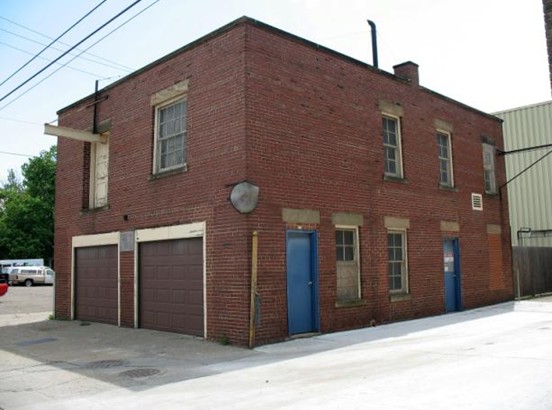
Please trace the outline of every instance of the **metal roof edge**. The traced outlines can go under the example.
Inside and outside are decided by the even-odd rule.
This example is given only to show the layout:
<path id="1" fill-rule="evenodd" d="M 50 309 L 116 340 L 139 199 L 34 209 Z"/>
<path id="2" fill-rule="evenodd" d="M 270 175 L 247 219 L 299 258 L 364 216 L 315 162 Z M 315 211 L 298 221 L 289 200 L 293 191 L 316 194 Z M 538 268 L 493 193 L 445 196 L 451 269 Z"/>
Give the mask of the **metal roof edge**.
<path id="1" fill-rule="evenodd" d="M 494 112 L 493 115 L 499 115 L 522 110 L 529 109 L 541 106 L 548 105 L 552 105 L 552 100 L 548 100 L 542 102 L 530 104 L 529 105 L 521 106 L 504 110 Z"/>

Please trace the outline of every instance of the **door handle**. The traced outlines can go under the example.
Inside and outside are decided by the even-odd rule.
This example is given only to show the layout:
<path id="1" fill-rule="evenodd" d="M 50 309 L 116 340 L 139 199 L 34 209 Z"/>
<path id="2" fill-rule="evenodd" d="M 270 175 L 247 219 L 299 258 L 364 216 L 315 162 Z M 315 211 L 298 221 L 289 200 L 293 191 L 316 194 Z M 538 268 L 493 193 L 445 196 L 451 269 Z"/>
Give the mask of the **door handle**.
<path id="1" fill-rule="evenodd" d="M 308 283 L 309 286 L 312 286 L 313 284 L 312 280 L 311 282 L 310 280 Z"/>

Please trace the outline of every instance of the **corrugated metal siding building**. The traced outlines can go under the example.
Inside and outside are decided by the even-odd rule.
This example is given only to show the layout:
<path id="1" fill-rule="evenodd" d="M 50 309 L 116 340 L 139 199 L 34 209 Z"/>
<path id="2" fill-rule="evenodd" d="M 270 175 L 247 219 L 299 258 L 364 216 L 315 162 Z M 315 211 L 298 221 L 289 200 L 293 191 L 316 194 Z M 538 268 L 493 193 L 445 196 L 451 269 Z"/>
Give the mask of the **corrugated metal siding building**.
<path id="1" fill-rule="evenodd" d="M 552 230 L 552 154 L 546 157 L 507 185 L 512 241 L 513 246 L 541 246 L 552 247 L 552 232 L 541 232 L 547 230 Z M 504 120 L 503 127 L 505 151 L 509 151 L 548 144 L 552 144 L 552 101 L 541 103 L 499 112 L 496 116 Z M 508 181 L 517 175 L 552 150 L 552 148 L 546 148 L 505 155 L 507 177 Z M 532 231 L 521 233 L 522 243 L 518 239 L 518 231 L 528 231 Z"/>

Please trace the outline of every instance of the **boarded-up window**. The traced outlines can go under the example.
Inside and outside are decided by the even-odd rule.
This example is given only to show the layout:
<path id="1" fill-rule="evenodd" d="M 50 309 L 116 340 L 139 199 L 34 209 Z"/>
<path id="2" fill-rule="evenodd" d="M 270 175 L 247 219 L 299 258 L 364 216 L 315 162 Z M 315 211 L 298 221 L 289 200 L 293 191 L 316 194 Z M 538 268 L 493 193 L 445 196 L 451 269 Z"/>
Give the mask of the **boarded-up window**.
<path id="1" fill-rule="evenodd" d="M 109 142 L 103 143 L 92 143 L 92 151 L 91 160 L 94 161 L 91 168 L 91 175 L 92 179 L 91 186 L 92 190 L 91 195 L 91 208 L 99 208 L 107 205 L 108 201 L 108 181 L 109 159 Z"/>
<path id="2" fill-rule="evenodd" d="M 501 235 L 497 234 L 488 233 L 489 266 L 489 290 L 501 290 L 505 289 L 503 266 L 503 259 Z"/>
<path id="3" fill-rule="evenodd" d="M 358 256 L 358 232 L 357 228 L 344 228 L 338 227 L 335 232 L 336 265 L 337 273 L 337 300 L 342 302 L 345 301 L 352 301 L 360 299 L 359 259 Z"/>

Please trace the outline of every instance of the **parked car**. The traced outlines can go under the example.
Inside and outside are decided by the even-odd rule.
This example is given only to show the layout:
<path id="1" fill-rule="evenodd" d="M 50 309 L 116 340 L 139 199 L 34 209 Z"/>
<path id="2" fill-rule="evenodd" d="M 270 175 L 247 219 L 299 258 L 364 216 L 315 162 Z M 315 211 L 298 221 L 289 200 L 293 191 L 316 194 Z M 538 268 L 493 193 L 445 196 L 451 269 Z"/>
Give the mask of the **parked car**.
<path id="1" fill-rule="evenodd" d="M 43 266 L 23 266 L 21 267 L 11 267 L 9 273 L 9 283 L 13 285 L 19 284 L 23 284 L 28 287 L 41 284 L 48 285 L 53 285 L 54 283 L 55 272 L 51 268 Z"/>
<path id="2" fill-rule="evenodd" d="M 6 282 L 4 283 L 9 283 L 9 270 L 12 268 L 7 267 L 3 267 L 1 271 L 1 274 L 0 279 L 2 279 Z"/>
<path id="3" fill-rule="evenodd" d="M 5 295 L 7 293 L 9 286 L 8 288 L 8 283 L 4 278 L 3 280 L 3 275 L 0 279 L 0 297 Z"/>

